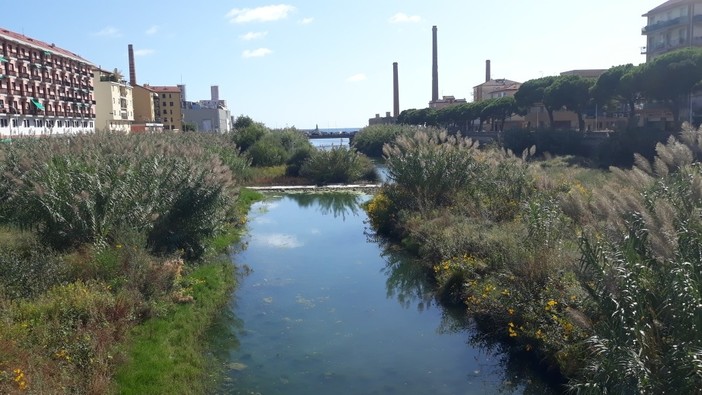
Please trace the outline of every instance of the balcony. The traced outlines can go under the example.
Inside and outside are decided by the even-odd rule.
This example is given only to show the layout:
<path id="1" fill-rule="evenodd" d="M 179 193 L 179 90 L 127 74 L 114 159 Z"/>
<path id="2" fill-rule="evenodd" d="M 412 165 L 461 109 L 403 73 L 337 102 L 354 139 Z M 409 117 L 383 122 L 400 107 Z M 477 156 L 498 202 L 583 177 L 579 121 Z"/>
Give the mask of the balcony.
<path id="1" fill-rule="evenodd" d="M 649 25 L 642 28 L 642 34 L 647 35 L 652 32 L 656 31 L 673 26 L 689 22 L 689 16 L 682 16 L 680 17 L 671 19 L 667 21 L 658 22 L 654 24 Z"/>
<path id="2" fill-rule="evenodd" d="M 28 73 L 20 73 L 19 76 L 24 79 L 28 79 L 30 78 L 30 74 Z"/>

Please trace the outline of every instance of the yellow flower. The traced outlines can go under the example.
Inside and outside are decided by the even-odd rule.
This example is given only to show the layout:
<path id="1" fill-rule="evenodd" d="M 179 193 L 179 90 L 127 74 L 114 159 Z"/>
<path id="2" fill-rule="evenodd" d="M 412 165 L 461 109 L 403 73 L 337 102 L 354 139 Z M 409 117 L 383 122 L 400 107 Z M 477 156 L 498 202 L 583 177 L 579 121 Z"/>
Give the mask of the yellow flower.
<path id="1" fill-rule="evenodd" d="M 508 310 L 507 310 L 509 315 L 514 315 L 515 310 L 512 308 L 508 308 Z"/>
<path id="2" fill-rule="evenodd" d="M 518 335 L 517 331 L 515 329 L 515 324 L 511 322 L 509 322 L 508 325 L 508 331 L 509 337 L 517 337 Z"/>
<path id="3" fill-rule="evenodd" d="M 548 311 L 552 310 L 558 303 L 558 302 L 552 299 L 548 301 L 546 305 L 545 310 Z"/>

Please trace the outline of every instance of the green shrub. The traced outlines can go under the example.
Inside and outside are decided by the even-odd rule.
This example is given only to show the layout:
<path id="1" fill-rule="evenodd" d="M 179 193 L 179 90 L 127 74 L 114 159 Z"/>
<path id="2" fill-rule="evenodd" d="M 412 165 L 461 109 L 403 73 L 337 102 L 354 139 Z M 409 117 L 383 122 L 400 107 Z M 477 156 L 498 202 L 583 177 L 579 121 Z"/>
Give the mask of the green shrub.
<path id="1" fill-rule="evenodd" d="M 15 299 L 31 298 L 41 294 L 53 286 L 68 280 L 69 276 L 69 270 L 59 255 L 44 247 L 37 244 L 30 250 L 25 251 L 6 249 L 0 249 L 0 296 L 10 300 Z"/>
<path id="2" fill-rule="evenodd" d="M 352 142 L 352 146 L 360 152 L 372 158 L 378 158 L 382 157 L 384 144 L 391 143 L 400 135 L 411 135 L 417 130 L 415 127 L 407 125 L 373 125 L 364 128 L 354 135 Z"/>
<path id="3" fill-rule="evenodd" d="M 314 152 L 304 163 L 299 174 L 319 184 L 338 183 L 349 183 L 360 180 L 369 174 L 373 174 L 374 165 L 370 159 L 354 150 L 342 146 L 328 150 L 319 150 Z"/>
<path id="4" fill-rule="evenodd" d="M 238 128 L 232 133 L 231 137 L 234 143 L 239 147 L 242 152 L 246 151 L 265 135 L 271 131 L 262 124 L 260 123 L 248 123 L 242 128 Z"/>
<path id="5" fill-rule="evenodd" d="M 300 171 L 305 161 L 309 159 L 314 153 L 314 148 L 310 146 L 308 147 L 300 147 L 295 150 L 286 162 L 286 175 L 296 177 L 300 175 Z"/>
<path id="6" fill-rule="evenodd" d="M 246 151 L 252 162 L 253 166 L 261 167 L 276 166 L 284 164 L 287 158 L 287 153 L 283 145 L 281 140 L 271 133 L 264 136 L 255 143 Z"/>
<path id="7" fill-rule="evenodd" d="M 236 192 L 236 180 L 227 166 L 223 165 L 219 156 L 203 148 L 198 135 L 135 135 L 99 134 L 55 139 L 27 140 L 3 148 L 5 170 L 0 177 L 0 190 L 9 191 L 0 202 L 6 215 L 4 219 L 24 227 L 38 229 L 42 240 L 56 249 L 70 249 L 85 243 L 103 245 L 113 242 L 117 229 L 132 229 L 150 236 L 151 247 L 156 251 L 170 252 L 181 248 L 191 257 L 198 256 L 203 238 L 218 229 L 226 219 L 226 211 Z"/>
<path id="8" fill-rule="evenodd" d="M 404 199 L 399 196 L 387 196 L 392 200 L 405 199 L 409 205 L 405 208 L 423 211 L 436 207 L 449 204 L 452 198 L 457 192 L 466 187 L 474 180 L 475 169 L 481 165 L 470 151 L 477 151 L 477 145 L 470 140 L 449 136 L 445 131 L 439 132 L 431 131 L 427 133 L 422 131 L 411 137 L 401 136 L 394 144 L 385 146 L 384 152 L 387 159 L 388 175 L 389 179 L 397 184 L 398 188 L 391 190 L 404 195 Z"/>

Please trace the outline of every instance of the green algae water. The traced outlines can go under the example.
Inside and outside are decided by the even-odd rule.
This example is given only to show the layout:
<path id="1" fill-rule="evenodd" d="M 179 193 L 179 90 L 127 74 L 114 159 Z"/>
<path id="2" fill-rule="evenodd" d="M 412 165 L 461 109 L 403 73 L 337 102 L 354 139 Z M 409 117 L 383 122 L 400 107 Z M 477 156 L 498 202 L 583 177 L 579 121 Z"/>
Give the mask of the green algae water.
<path id="1" fill-rule="evenodd" d="M 293 194 L 270 198 L 253 206 L 249 216 L 249 234 L 246 247 L 232 257 L 245 272 L 229 307 L 226 323 L 215 329 L 227 333 L 230 339 L 213 343 L 213 348 L 226 373 L 218 394 L 355 394 L 493 394 L 550 393 L 546 385 L 522 372 L 495 348 L 485 348 L 463 312 L 446 309 L 435 303 L 425 269 L 401 254 L 390 251 L 369 234 L 366 215 L 360 206 L 369 196 L 347 194 L 304 195 Z"/>

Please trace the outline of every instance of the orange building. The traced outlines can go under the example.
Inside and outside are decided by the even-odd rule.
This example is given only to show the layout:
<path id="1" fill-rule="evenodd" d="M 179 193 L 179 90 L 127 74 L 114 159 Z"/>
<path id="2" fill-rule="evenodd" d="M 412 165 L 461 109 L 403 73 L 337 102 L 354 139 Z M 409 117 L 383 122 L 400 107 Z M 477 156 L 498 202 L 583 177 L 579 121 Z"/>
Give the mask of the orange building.
<path id="1" fill-rule="evenodd" d="M 145 84 L 144 87 L 149 89 L 158 95 L 154 100 L 154 113 L 157 123 L 163 123 L 163 131 L 183 131 L 182 93 L 180 87 L 176 86 L 153 86 Z"/>

